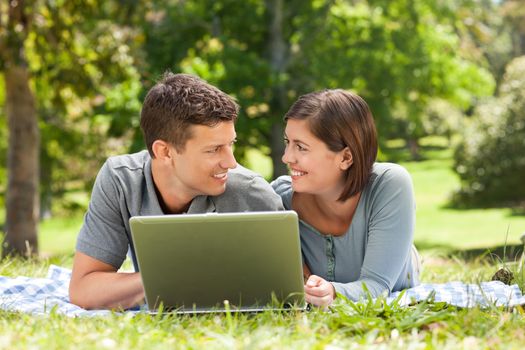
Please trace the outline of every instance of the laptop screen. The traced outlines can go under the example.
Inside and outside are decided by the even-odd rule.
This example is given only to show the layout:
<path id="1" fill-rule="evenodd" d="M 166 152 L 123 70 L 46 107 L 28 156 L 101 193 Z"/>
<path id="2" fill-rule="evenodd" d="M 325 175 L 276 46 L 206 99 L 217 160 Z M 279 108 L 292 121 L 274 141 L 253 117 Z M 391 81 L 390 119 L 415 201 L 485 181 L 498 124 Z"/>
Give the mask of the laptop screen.
<path id="1" fill-rule="evenodd" d="M 286 305 L 304 306 L 302 266 L 297 214 L 293 211 L 269 212 L 217 213 L 134 217 L 130 219 L 132 235 L 149 308 L 156 311 L 162 302 L 163 308 L 194 312 L 220 311 L 224 309 L 224 301 L 228 300 L 229 308 L 236 311 L 280 308 Z"/>

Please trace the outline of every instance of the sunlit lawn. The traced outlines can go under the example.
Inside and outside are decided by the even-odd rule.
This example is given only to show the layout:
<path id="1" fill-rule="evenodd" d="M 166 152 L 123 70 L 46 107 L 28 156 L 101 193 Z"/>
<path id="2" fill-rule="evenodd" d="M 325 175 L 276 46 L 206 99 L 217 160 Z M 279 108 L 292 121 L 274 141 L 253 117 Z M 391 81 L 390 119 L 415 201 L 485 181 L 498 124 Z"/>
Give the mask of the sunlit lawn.
<path id="1" fill-rule="evenodd" d="M 451 168 L 452 162 L 449 155 L 451 151 L 443 150 L 438 152 L 432 152 L 433 159 L 420 162 L 410 162 L 402 163 L 409 171 L 413 178 L 416 196 L 417 206 L 416 215 L 417 219 L 416 244 L 426 247 L 440 245 L 458 249 L 492 247 L 504 245 L 508 234 L 507 244 L 520 244 L 520 235 L 525 232 L 525 216 L 513 216 L 510 208 L 460 210 L 449 208 L 449 198 L 453 190 L 459 187 L 459 180 Z"/>
<path id="2" fill-rule="evenodd" d="M 523 309 L 487 308 L 461 309 L 441 303 L 424 302 L 408 307 L 386 304 L 380 300 L 375 302 L 353 303 L 340 301 L 330 312 L 319 311 L 282 313 L 268 312 L 257 314 L 223 314 L 192 316 L 164 315 L 141 315 L 134 317 L 130 314 L 116 314 L 106 317 L 84 318 L 71 318 L 55 313 L 40 316 L 0 311 L 0 349 L 64 349 L 68 348 L 83 349 L 147 349 L 184 348 L 239 349 L 243 348 L 264 349 L 296 348 L 301 349 L 360 349 L 364 348 L 425 349 L 476 349 L 481 348 L 500 349 L 521 349 L 525 340 L 525 321 Z M 441 282 L 457 280 L 474 283 L 489 279 L 495 268 L 486 261 L 478 260 L 470 261 L 434 258 L 433 262 L 425 268 L 423 278 L 425 282 Z M 71 265 L 71 256 L 61 256 L 51 260 L 7 261 L 0 262 L 0 275 L 44 277 L 50 263 L 66 266 Z"/>
<path id="3" fill-rule="evenodd" d="M 40 250 L 42 254 L 47 256 L 57 254 L 68 253 L 72 253 L 74 250 L 77 235 L 82 224 L 83 216 L 84 215 L 78 214 L 64 218 L 55 218 L 44 220 L 40 227 L 40 236 L 39 238 Z"/>

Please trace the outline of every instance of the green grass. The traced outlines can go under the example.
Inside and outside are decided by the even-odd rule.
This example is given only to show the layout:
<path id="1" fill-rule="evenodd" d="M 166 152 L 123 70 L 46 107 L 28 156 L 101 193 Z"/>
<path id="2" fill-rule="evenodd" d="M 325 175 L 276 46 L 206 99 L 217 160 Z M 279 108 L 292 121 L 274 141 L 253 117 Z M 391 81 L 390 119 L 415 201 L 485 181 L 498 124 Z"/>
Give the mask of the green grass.
<path id="1" fill-rule="evenodd" d="M 42 316 L 37 316 L 0 311 L 0 348 L 11 349 L 42 348 L 59 349 L 72 347 L 82 349 L 127 348 L 140 349 L 189 348 L 216 348 L 220 349 L 241 348 L 274 349 L 287 348 L 310 349 L 359 349 L 364 347 L 404 349 L 521 348 L 525 338 L 525 324 L 524 311 L 520 306 L 510 310 L 496 307 L 463 309 L 429 301 L 403 308 L 395 302 L 389 305 L 382 300 L 354 303 L 340 299 L 330 312 L 317 311 L 284 313 L 268 312 L 253 315 L 247 314 L 223 314 L 196 316 L 158 315 L 141 315 L 134 317 L 128 314 L 115 314 L 105 317 L 83 318 L 69 318 L 53 312 Z M 440 262 L 426 266 L 422 279 L 431 283 L 465 278 L 465 268 L 469 271 L 469 281 L 484 280 L 493 272 L 493 267 L 484 260 L 465 261 L 426 256 Z M 59 258 L 27 261 L 13 260 L 0 262 L 0 275 L 11 276 L 44 276 L 50 262 L 67 266 L 71 265 L 71 258 L 67 256 Z"/>
<path id="2" fill-rule="evenodd" d="M 77 235 L 82 225 L 83 215 L 78 214 L 64 218 L 52 218 L 42 221 L 39 228 L 40 230 L 39 242 L 41 254 L 45 256 L 74 252 Z"/>
<path id="3" fill-rule="evenodd" d="M 520 235 L 525 232 L 525 216 L 513 215 L 511 208 L 476 209 L 463 210 L 450 208 L 449 201 L 451 193 L 459 187 L 459 179 L 452 169 L 451 150 L 443 150 L 434 150 L 425 154 L 431 159 L 419 162 L 400 162 L 411 174 L 414 184 L 416 199 L 416 232 L 415 237 L 416 245 L 423 247 L 440 247 L 451 250 L 481 248 L 492 248 L 505 245 L 513 245 L 520 244 Z"/>

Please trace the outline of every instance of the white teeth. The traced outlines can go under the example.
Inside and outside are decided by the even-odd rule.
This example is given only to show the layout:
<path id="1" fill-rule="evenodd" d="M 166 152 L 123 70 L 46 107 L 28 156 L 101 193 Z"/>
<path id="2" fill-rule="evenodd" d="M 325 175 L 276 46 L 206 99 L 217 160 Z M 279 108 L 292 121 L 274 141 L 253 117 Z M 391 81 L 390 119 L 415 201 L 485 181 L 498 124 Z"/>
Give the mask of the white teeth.
<path id="1" fill-rule="evenodd" d="M 306 174 L 306 172 L 302 172 L 294 170 L 291 170 L 291 175 L 294 176 L 302 176 Z"/>
<path id="2" fill-rule="evenodd" d="M 220 179 L 222 179 L 226 177 L 227 173 L 223 173 L 221 174 L 215 174 L 214 177 Z"/>

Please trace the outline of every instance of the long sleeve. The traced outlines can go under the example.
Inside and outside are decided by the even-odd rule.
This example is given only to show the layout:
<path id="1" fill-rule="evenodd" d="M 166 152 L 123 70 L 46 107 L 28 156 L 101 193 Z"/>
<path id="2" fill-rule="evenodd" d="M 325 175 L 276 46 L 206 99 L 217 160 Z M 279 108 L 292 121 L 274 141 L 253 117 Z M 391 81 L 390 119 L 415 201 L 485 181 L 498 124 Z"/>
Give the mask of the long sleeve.
<path id="1" fill-rule="evenodd" d="M 415 226 L 415 204 L 412 183 L 410 176 L 406 170 L 400 166 L 392 166 L 375 179 L 376 185 L 372 187 L 366 208 L 368 223 L 368 229 L 363 262 L 358 280 L 347 283 L 333 282 L 336 291 L 353 300 L 357 300 L 364 295 L 363 284 L 365 283 L 373 298 L 384 292 L 390 293 L 396 285 L 410 286 L 410 279 L 414 278 L 411 274 L 411 250 Z"/>

